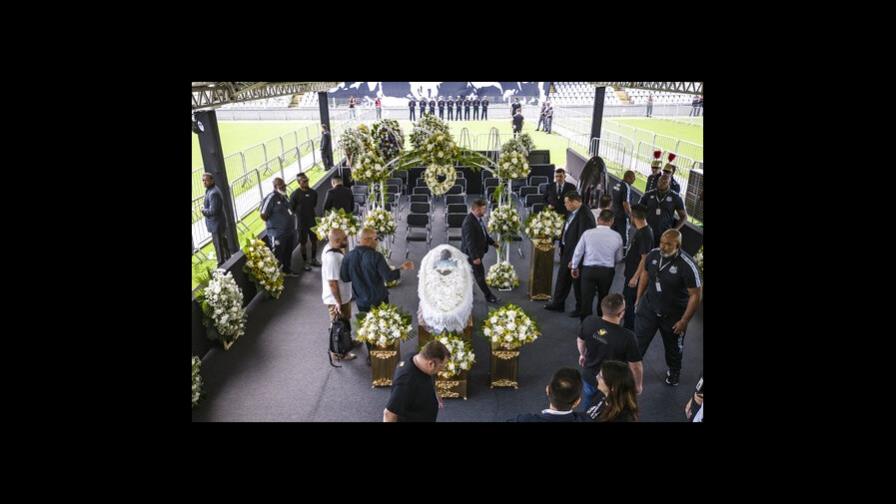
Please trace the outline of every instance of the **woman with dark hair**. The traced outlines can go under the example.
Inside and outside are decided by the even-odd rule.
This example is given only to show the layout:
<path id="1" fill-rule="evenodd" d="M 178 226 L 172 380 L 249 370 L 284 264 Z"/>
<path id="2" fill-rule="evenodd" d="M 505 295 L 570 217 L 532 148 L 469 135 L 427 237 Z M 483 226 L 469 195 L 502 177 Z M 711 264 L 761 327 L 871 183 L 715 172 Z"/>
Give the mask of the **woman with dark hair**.
<path id="1" fill-rule="evenodd" d="M 602 363 L 600 371 L 597 375 L 597 387 L 599 391 L 595 404 L 586 411 L 596 422 L 638 422 L 638 415 L 637 392 L 634 377 L 628 364 L 620 361 L 608 360 Z"/>
<path id="2" fill-rule="evenodd" d="M 604 160 L 598 156 L 594 156 L 584 165 L 580 178 L 579 191 L 583 197 L 583 204 L 588 208 L 596 208 L 601 196 L 605 193 L 608 184 L 607 177 L 607 170 Z"/>

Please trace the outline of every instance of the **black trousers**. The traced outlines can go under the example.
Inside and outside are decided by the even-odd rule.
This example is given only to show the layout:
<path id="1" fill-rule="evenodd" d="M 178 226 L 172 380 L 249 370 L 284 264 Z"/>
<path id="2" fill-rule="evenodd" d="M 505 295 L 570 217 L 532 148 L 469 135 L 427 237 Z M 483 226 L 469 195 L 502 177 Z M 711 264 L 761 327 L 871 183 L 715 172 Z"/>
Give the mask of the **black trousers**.
<path id="1" fill-rule="evenodd" d="M 593 313 L 593 307 L 595 295 L 597 293 L 597 308 L 596 312 L 598 316 L 602 316 L 602 312 L 600 303 L 609 292 L 611 286 L 615 275 L 615 268 L 596 266 L 583 266 L 580 275 L 581 277 L 582 305 L 581 309 L 582 319 Z"/>
<path id="2" fill-rule="evenodd" d="M 544 125 L 545 118 L 544 116 L 540 116 L 539 119 L 536 129 L 536 131 L 539 131 L 543 123 Z"/>
<path id="3" fill-rule="evenodd" d="M 628 226 L 628 220 L 627 215 L 623 212 L 621 215 L 616 217 L 612 226 L 612 229 L 616 231 L 620 234 L 622 239 L 623 247 L 627 244 Z"/>
<path id="4" fill-rule="evenodd" d="M 330 169 L 333 165 L 332 157 L 331 153 L 326 150 L 321 150 L 321 161 L 326 169 Z"/>
<path id="5" fill-rule="evenodd" d="M 298 231 L 298 243 L 303 260 L 307 263 L 308 259 L 306 252 L 306 242 L 310 240 L 311 248 L 311 260 L 315 260 L 317 255 L 317 236 L 310 230 L 313 226 L 305 228 L 306 227 L 299 226 Z"/>
<path id="6" fill-rule="evenodd" d="M 479 118 L 479 110 L 478 108 L 474 108 L 473 111 L 473 118 L 474 120 L 478 120 Z"/>
<path id="7" fill-rule="evenodd" d="M 448 110 L 448 120 L 453 120 L 453 110 L 454 109 L 450 108 Z"/>
<path id="8" fill-rule="evenodd" d="M 665 351 L 665 360 L 670 372 L 680 372 L 682 366 L 683 346 L 685 333 L 678 335 L 672 331 L 672 327 L 682 316 L 684 312 L 658 315 L 648 303 L 646 299 L 642 299 L 635 318 L 635 332 L 641 354 L 643 358 L 657 331 L 660 331 Z"/>
<path id="9" fill-rule="evenodd" d="M 426 114 L 426 113 L 425 109 L 420 109 L 419 113 L 421 120 Z"/>
<path id="10" fill-rule="evenodd" d="M 415 109 L 411 108 L 409 110 L 409 120 L 413 121 L 417 119 L 416 118 Z"/>
<path id="11" fill-rule="evenodd" d="M 468 261 L 472 268 L 473 273 L 476 281 L 487 300 L 493 297 L 493 295 L 489 287 L 486 283 L 485 278 L 485 274 L 484 265 L 480 259 L 480 264 L 477 265 L 473 263 L 473 260 L 468 258 Z"/>
<path id="12" fill-rule="evenodd" d="M 581 301 L 582 297 L 581 286 L 581 277 L 577 279 L 573 279 L 571 275 L 571 270 L 567 267 L 572 257 L 564 258 L 561 250 L 561 263 L 558 268 L 557 278 L 553 297 L 551 302 L 564 307 L 571 288 L 574 292 L 575 300 L 575 312 L 581 312 Z"/>
<path id="13" fill-rule="evenodd" d="M 487 108 L 483 108 L 482 111 L 482 115 L 481 119 L 483 120 L 487 120 L 488 117 L 487 116 L 488 109 Z"/>
<path id="14" fill-rule="evenodd" d="M 464 111 L 464 120 L 469 120 L 470 118 L 470 112 L 469 108 L 465 108 Z"/>
<path id="15" fill-rule="evenodd" d="M 625 299 L 625 303 L 626 309 L 623 322 L 623 327 L 632 331 L 635 329 L 635 303 L 637 291 L 637 288 L 632 288 L 627 285 L 632 278 L 624 278 L 624 284 L 623 295 Z"/>
<path id="16" fill-rule="evenodd" d="M 231 255 L 226 237 L 226 231 L 223 230 L 216 233 L 212 233 L 212 239 L 217 258 L 217 265 L 220 267 Z"/>
<path id="17" fill-rule="evenodd" d="M 439 110 L 439 117 L 440 119 L 444 119 L 444 110 L 445 109 L 441 108 Z"/>
<path id="18" fill-rule="evenodd" d="M 430 108 L 429 111 L 429 115 L 434 115 L 435 113 L 435 109 Z"/>
<path id="19" fill-rule="evenodd" d="M 292 273 L 291 266 L 291 259 L 292 253 L 295 248 L 296 235 L 295 231 L 291 231 L 275 237 L 269 236 L 270 243 L 274 256 L 280 262 L 283 273 Z"/>

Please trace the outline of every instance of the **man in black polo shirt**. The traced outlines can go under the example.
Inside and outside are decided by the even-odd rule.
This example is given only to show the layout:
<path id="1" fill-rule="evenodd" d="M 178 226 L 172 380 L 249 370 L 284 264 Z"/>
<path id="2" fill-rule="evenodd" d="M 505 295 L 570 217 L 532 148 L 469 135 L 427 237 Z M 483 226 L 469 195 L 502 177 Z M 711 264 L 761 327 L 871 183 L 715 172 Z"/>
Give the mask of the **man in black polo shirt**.
<path id="1" fill-rule="evenodd" d="M 408 104 L 409 108 L 409 120 L 414 121 L 416 120 L 415 110 L 415 106 L 416 104 L 415 100 L 411 97 Z"/>
<path id="2" fill-rule="evenodd" d="M 661 334 L 665 350 L 665 358 L 668 369 L 665 383 L 674 386 L 679 385 L 685 331 L 690 320 L 698 308 L 702 283 L 694 259 L 681 249 L 681 234 L 678 230 L 670 229 L 663 233 L 660 240 L 660 247 L 652 250 L 645 258 L 645 266 L 639 281 L 636 302 L 635 332 L 642 357 L 644 356 L 658 329 Z"/>
<path id="3" fill-rule="evenodd" d="M 440 119 L 444 119 L 445 100 L 441 97 L 439 97 L 439 99 L 437 103 L 439 112 L 439 117 Z"/>
<path id="4" fill-rule="evenodd" d="M 593 420 L 587 414 L 574 411 L 577 405 L 580 404 L 582 388 L 582 380 L 578 371 L 571 368 L 562 368 L 554 374 L 551 383 L 545 388 L 550 404 L 549 409 L 542 410 L 540 414 L 520 414 L 515 418 L 507 420 L 511 422 L 589 422 Z"/>
<path id="5" fill-rule="evenodd" d="M 591 315 L 585 318 L 581 325 L 577 340 L 579 355 L 579 363 L 584 369 L 583 381 L 584 383 L 582 404 L 585 411 L 589 408 L 598 389 L 596 379 L 602 363 L 606 360 L 614 360 L 628 363 L 634 377 L 638 393 L 642 390 L 643 371 L 642 358 L 634 333 L 624 328 L 620 324 L 626 310 L 626 303 L 621 294 L 615 293 L 607 295 L 601 302 L 602 317 Z"/>
<path id="6" fill-rule="evenodd" d="M 629 221 L 631 210 L 630 204 L 631 186 L 635 180 L 635 173 L 629 169 L 625 173 L 622 181 L 616 183 L 611 186 L 612 206 L 611 208 L 614 214 L 614 223 L 612 228 L 619 233 L 622 238 L 623 246 L 627 244 Z"/>
<path id="7" fill-rule="evenodd" d="M 642 196 L 640 203 L 647 207 L 647 221 L 654 233 L 654 247 L 659 246 L 659 240 L 662 233 L 669 229 L 681 230 L 687 219 L 687 215 L 681 195 L 670 191 L 670 183 L 671 177 L 664 175 L 659 180 L 657 189 L 649 191 Z M 676 212 L 679 218 L 676 223 Z"/>
<path id="8" fill-rule="evenodd" d="M 626 310 L 623 324 L 626 329 L 634 331 L 635 313 L 634 309 L 638 285 L 646 256 L 653 248 L 654 239 L 652 229 L 646 222 L 646 206 L 639 204 L 632 206 L 632 220 L 637 230 L 635 232 L 625 258 L 624 279 L 624 287 L 623 294 L 627 305 L 630 309 Z"/>
<path id="9" fill-rule="evenodd" d="M 654 189 L 656 189 L 659 178 L 662 175 L 661 170 L 662 166 L 661 157 L 661 151 L 656 149 L 653 153 L 654 159 L 651 164 L 651 175 L 648 176 L 645 188 L 645 193 Z"/>
<path id="10" fill-rule="evenodd" d="M 447 106 L 448 120 L 453 120 L 453 112 L 454 102 L 451 96 L 449 96 L 447 102 L 446 101 Z"/>
<path id="11" fill-rule="evenodd" d="M 390 398 L 383 413 L 383 422 L 436 422 L 439 408 L 444 406 L 441 399 L 437 396 L 433 377 L 439 372 L 450 357 L 448 349 L 439 341 L 433 340 L 426 344 L 419 352 L 400 364 L 396 369 L 393 380 Z"/>

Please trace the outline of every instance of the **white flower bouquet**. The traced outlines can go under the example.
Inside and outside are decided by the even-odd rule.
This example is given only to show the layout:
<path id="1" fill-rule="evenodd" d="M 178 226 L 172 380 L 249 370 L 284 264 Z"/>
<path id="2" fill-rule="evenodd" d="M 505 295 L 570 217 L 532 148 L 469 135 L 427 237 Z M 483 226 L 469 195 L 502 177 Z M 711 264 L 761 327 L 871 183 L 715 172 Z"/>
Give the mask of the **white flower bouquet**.
<path id="1" fill-rule="evenodd" d="M 328 211 L 325 216 L 316 218 L 317 225 L 312 229 L 320 240 L 327 239 L 328 234 L 331 229 L 340 229 L 346 232 L 350 236 L 356 235 L 359 230 L 359 224 L 356 216 L 345 212 L 343 208 Z"/>
<path id="2" fill-rule="evenodd" d="M 439 196 L 444 194 L 454 186 L 457 178 L 457 173 L 455 167 L 450 165 L 444 165 L 432 164 L 427 167 L 423 174 L 424 180 L 431 191 L 433 195 Z M 440 182 L 438 177 L 444 177 L 444 180 Z"/>
<path id="3" fill-rule="evenodd" d="M 702 244 L 698 252 L 693 257 L 696 262 L 699 269 L 700 269 L 701 273 L 703 272 L 703 247 Z"/>
<path id="4" fill-rule="evenodd" d="M 483 333 L 491 342 L 495 346 L 510 350 L 519 348 L 524 345 L 532 342 L 540 336 L 540 332 L 536 322 L 529 317 L 519 306 L 511 304 L 499 308 L 490 310 L 483 324 Z"/>
<path id="5" fill-rule="evenodd" d="M 508 180 L 524 178 L 528 176 L 530 169 L 528 164 L 527 157 L 518 151 L 514 150 L 502 154 L 498 160 L 496 173 L 499 178 L 506 182 Z"/>
<path id="6" fill-rule="evenodd" d="M 216 269 L 213 273 L 208 285 L 200 294 L 200 304 L 208 320 L 204 320 L 207 327 L 211 323 L 219 335 L 220 340 L 224 343 L 231 343 L 244 334 L 247 317 L 243 305 L 243 294 L 230 273 L 222 269 Z"/>
<path id="7" fill-rule="evenodd" d="M 420 151 L 430 136 L 440 133 L 450 138 L 450 127 L 443 121 L 434 116 L 427 115 L 415 124 L 410 135 L 410 139 L 412 147 L 415 151 Z"/>
<path id="8" fill-rule="evenodd" d="M 445 345 L 450 353 L 450 356 L 443 368 L 438 374 L 439 378 L 449 379 L 453 378 L 464 371 L 469 371 L 475 361 L 475 356 L 471 344 L 464 341 L 460 335 L 450 332 L 446 332 L 437 336 L 435 339 Z"/>
<path id="9" fill-rule="evenodd" d="M 275 299 L 279 298 L 282 293 L 284 286 L 284 277 L 281 271 L 279 263 L 271 251 L 263 241 L 256 239 L 250 238 L 246 240 L 246 244 L 243 251 L 246 256 L 246 262 L 244 270 L 256 284 L 263 289 Z"/>
<path id="10" fill-rule="evenodd" d="M 532 239 L 540 239 L 545 240 L 559 237 L 563 230 L 565 222 L 565 218 L 548 205 L 539 212 L 532 214 L 527 218 L 525 225 L 525 233 Z"/>
<path id="11" fill-rule="evenodd" d="M 352 178 L 356 181 L 365 184 L 370 184 L 380 182 L 386 180 L 389 176 L 390 170 L 386 165 L 385 161 L 376 149 L 367 150 L 365 149 L 353 158 L 352 169 Z"/>
<path id="12" fill-rule="evenodd" d="M 382 236 L 394 234 L 397 229 L 397 224 L 392 213 L 382 208 L 378 208 L 369 211 L 363 223 L 363 227 L 375 229 L 377 232 L 378 236 Z"/>
<path id="13" fill-rule="evenodd" d="M 357 334 L 357 340 L 383 348 L 387 347 L 398 341 L 403 341 L 408 339 L 412 330 L 411 315 L 394 305 L 383 303 L 376 307 L 374 306 L 361 322 Z"/>
<path id="14" fill-rule="evenodd" d="M 499 262 L 489 268 L 486 278 L 487 285 L 500 289 L 511 289 L 519 286 L 519 280 L 512 264 L 508 262 Z"/>
<path id="15" fill-rule="evenodd" d="M 387 162 L 399 157 L 404 148 L 404 136 L 398 122 L 393 119 L 384 119 L 374 123 L 372 127 L 372 136 L 379 152 L 382 158 Z"/>
<path id="16" fill-rule="evenodd" d="M 339 143 L 342 148 L 348 157 L 356 162 L 358 156 L 364 152 L 376 149 L 374 141 L 366 125 L 363 124 L 356 128 L 346 128 L 342 133 L 340 137 Z"/>
<path id="17" fill-rule="evenodd" d="M 196 356 L 192 356 L 192 407 L 194 407 L 198 404 L 201 394 L 202 382 L 200 374 L 201 360 Z"/>
<path id="18" fill-rule="evenodd" d="M 518 233 L 521 225 L 519 213 L 514 206 L 506 205 L 502 205 L 492 211 L 487 228 L 490 234 L 499 234 L 501 241 L 509 241 L 512 236 Z"/>
<path id="19" fill-rule="evenodd" d="M 425 164 L 453 164 L 454 160 L 458 157 L 459 151 L 450 133 L 446 133 L 439 131 L 425 139 L 422 146 L 417 153 Z"/>

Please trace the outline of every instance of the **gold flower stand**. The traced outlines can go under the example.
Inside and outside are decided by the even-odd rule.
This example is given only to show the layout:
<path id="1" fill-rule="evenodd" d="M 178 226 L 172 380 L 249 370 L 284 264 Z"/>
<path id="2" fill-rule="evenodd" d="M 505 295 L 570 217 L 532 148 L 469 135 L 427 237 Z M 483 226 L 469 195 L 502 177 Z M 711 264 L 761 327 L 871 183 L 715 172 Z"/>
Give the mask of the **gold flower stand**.
<path id="1" fill-rule="evenodd" d="M 533 301 L 547 301 L 551 299 L 554 258 L 554 244 L 553 240 L 547 239 L 537 239 L 532 241 L 533 251 L 530 263 L 529 282 L 529 299 Z"/>
<path id="2" fill-rule="evenodd" d="M 372 388 L 377 387 L 390 387 L 400 356 L 400 341 L 396 342 L 385 347 L 374 346 L 370 351 L 372 374 Z"/>
<path id="3" fill-rule="evenodd" d="M 501 387 L 507 387 L 518 388 L 519 349 L 507 349 L 493 344 L 490 356 L 490 388 Z"/>
<path id="4" fill-rule="evenodd" d="M 430 331 L 426 324 L 425 320 L 418 313 L 418 350 L 425 346 L 428 342 L 433 340 L 434 335 Z M 472 345 L 473 329 L 473 317 L 471 313 L 466 326 L 462 334 L 462 339 L 466 342 Z"/>
<path id="5" fill-rule="evenodd" d="M 444 378 L 437 376 L 435 383 L 438 395 L 442 398 L 462 398 L 467 401 L 467 385 L 468 371 L 462 371 L 451 378 Z"/>

